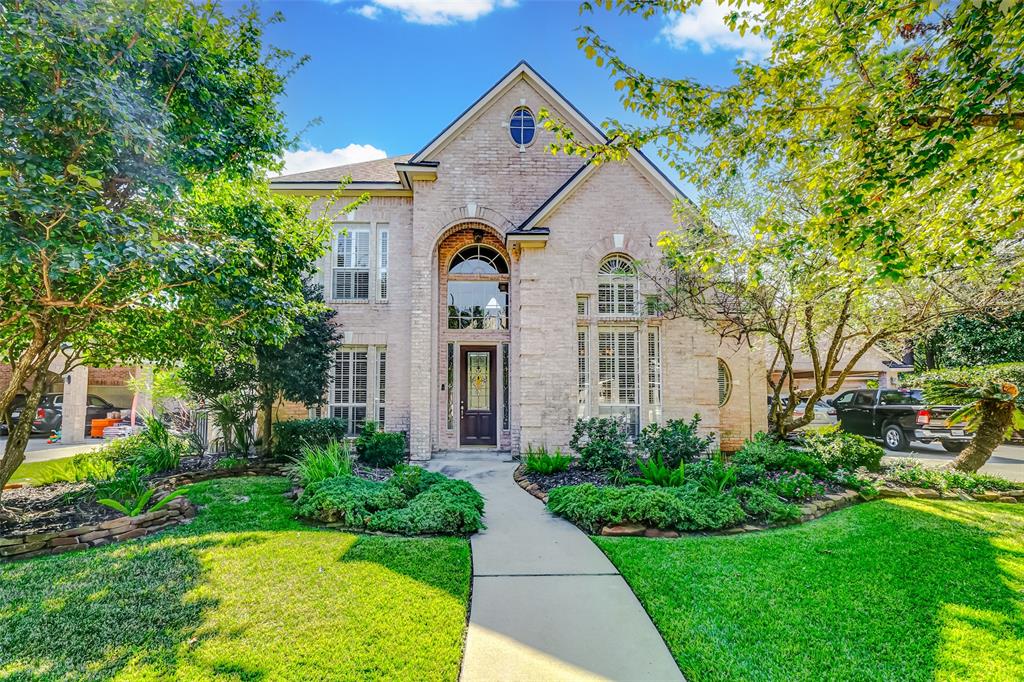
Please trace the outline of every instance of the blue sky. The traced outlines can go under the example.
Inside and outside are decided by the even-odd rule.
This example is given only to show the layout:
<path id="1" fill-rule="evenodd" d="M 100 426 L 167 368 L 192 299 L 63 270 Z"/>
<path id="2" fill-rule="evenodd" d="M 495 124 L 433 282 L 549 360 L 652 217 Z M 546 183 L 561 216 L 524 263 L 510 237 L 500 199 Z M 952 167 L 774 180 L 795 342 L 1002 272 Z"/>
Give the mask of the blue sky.
<path id="1" fill-rule="evenodd" d="M 721 21 L 722 12 L 713 2 L 684 17 L 645 19 L 601 11 L 581 18 L 576 1 L 484 0 L 294 0 L 260 3 L 262 12 L 282 11 L 286 22 L 269 27 L 268 43 L 310 56 L 310 61 L 291 78 L 283 105 L 291 131 L 302 134 L 300 148 L 286 157 L 287 170 L 296 171 L 417 151 L 522 58 L 528 61 L 595 123 L 607 117 L 626 118 L 606 72 L 595 67 L 576 47 L 577 28 L 582 22 L 595 26 L 628 61 L 654 74 L 695 77 L 710 83 L 727 83 L 736 58 L 756 56 L 761 46 L 756 37 L 729 33 Z M 308 123 L 319 117 L 321 124 L 307 128 Z"/>

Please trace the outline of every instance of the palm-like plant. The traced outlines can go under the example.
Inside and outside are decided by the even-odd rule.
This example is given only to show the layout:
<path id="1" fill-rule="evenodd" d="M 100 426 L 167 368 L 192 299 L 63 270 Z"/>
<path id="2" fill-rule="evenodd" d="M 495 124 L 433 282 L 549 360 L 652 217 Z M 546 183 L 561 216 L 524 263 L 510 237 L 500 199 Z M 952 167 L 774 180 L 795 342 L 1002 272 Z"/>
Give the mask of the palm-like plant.
<path id="1" fill-rule="evenodd" d="M 939 370 L 927 373 L 919 377 L 924 387 L 924 396 L 929 403 L 961 406 L 946 419 L 949 424 L 964 422 L 975 435 L 972 441 L 951 464 L 952 468 L 963 471 L 975 472 L 986 463 L 994 450 L 1016 429 L 1024 429 L 1024 362 L 954 370 Z"/>

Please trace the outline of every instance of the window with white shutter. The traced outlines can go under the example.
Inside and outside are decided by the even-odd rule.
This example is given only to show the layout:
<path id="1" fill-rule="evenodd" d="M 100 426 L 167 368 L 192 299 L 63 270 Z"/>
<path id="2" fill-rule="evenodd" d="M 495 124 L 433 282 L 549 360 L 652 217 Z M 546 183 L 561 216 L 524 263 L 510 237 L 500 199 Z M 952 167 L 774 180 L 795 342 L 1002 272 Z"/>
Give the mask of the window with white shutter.
<path id="1" fill-rule="evenodd" d="M 580 327 L 577 331 L 578 365 L 578 418 L 586 418 L 589 413 L 589 402 L 590 380 L 589 373 L 590 369 L 589 358 L 588 329 Z"/>
<path id="2" fill-rule="evenodd" d="M 612 330 L 600 329 L 598 333 L 598 377 L 599 381 L 598 400 L 599 416 L 621 417 L 627 425 L 629 433 L 635 436 L 639 433 L 639 406 L 637 333 L 636 329 L 624 330 Z"/>
<path id="3" fill-rule="evenodd" d="M 647 336 L 648 345 L 647 350 L 648 373 L 647 390 L 647 423 L 659 423 L 661 419 L 662 387 L 662 379 L 661 356 L 659 329 L 655 327 L 648 329 Z"/>
<path id="4" fill-rule="evenodd" d="M 600 266 L 598 274 L 598 314 L 604 316 L 634 316 L 638 314 L 637 295 L 637 274 L 634 264 L 627 256 L 614 255 L 605 259 Z"/>
<path id="5" fill-rule="evenodd" d="M 378 412 L 377 419 L 380 430 L 384 430 L 385 418 L 386 390 L 386 351 L 382 348 L 378 347 L 378 371 L 377 375 L 378 389 L 378 404 L 377 408 Z"/>
<path id="6" fill-rule="evenodd" d="M 349 227 L 337 234 L 335 242 L 333 278 L 333 300 L 352 301 L 368 300 L 370 296 L 370 230 L 366 228 Z"/>
<path id="7" fill-rule="evenodd" d="M 335 352 L 335 360 L 332 373 L 332 384 L 330 394 L 331 401 L 330 409 L 332 417 L 345 420 L 349 435 L 357 435 L 366 421 L 369 381 L 368 352 L 366 348 L 344 348 Z"/>

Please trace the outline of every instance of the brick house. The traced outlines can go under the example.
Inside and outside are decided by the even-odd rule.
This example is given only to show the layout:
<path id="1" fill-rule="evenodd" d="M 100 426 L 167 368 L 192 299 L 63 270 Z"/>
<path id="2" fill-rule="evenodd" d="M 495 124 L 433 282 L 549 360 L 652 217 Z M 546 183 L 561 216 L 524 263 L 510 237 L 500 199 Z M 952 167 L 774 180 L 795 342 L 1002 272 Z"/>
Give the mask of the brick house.
<path id="1" fill-rule="evenodd" d="M 633 262 L 656 259 L 658 234 L 673 227 L 673 205 L 683 194 L 639 151 L 621 162 L 596 165 L 546 149 L 555 137 L 535 120 L 541 108 L 570 123 L 580 139 L 603 140 L 601 132 L 524 61 L 512 70 L 416 154 L 282 176 L 271 180 L 276 192 L 323 195 L 336 190 L 340 179 L 351 176 L 345 195 L 369 192 L 371 200 L 351 213 L 337 215 L 332 247 L 319 266 L 329 305 L 336 309 L 344 334 L 344 346 L 335 358 L 334 377 L 325 407 L 330 414 L 347 419 L 353 432 L 365 420 L 380 421 L 387 430 L 408 431 L 411 456 L 424 460 L 437 451 L 473 447 L 518 452 L 529 445 L 566 448 L 578 416 L 621 415 L 634 433 L 648 423 L 701 414 L 703 427 L 719 433 L 723 448 L 733 448 L 766 423 L 766 383 L 763 353 L 724 345 L 697 322 L 649 315 L 644 298 L 651 293 Z"/>

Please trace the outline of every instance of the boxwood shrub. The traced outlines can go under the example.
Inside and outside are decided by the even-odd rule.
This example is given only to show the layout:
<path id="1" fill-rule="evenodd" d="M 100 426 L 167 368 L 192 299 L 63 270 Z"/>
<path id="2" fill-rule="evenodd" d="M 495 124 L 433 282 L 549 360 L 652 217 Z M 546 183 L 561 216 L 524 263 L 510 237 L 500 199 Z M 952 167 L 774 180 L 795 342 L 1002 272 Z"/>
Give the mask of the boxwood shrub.
<path id="1" fill-rule="evenodd" d="M 405 459 L 406 453 L 406 443 L 405 434 L 400 432 L 388 432 L 380 431 L 376 422 L 369 421 L 364 424 L 362 431 L 356 441 L 356 451 L 359 461 L 367 466 L 390 468 L 402 463 Z"/>
<path id="2" fill-rule="evenodd" d="M 274 455 L 281 459 L 297 457 L 304 445 L 319 447 L 325 446 L 332 441 L 341 441 L 347 436 L 347 428 L 345 420 L 333 418 L 321 418 L 281 421 L 274 424 Z"/>
<path id="3" fill-rule="evenodd" d="M 313 484 L 306 488 L 296 503 L 298 515 L 329 523 L 339 523 L 349 529 L 393 532 L 407 535 L 428 534 L 465 535 L 482 529 L 483 498 L 471 484 L 412 466 L 401 466 L 390 480 L 383 482 L 366 480 L 353 475 L 341 476 Z"/>
<path id="4" fill-rule="evenodd" d="M 840 469 L 851 471 L 864 467 L 871 471 L 878 471 L 884 451 L 880 446 L 859 435 L 840 430 L 838 426 L 829 426 L 807 431 L 800 436 L 801 443 L 817 457 L 831 472 Z"/>

